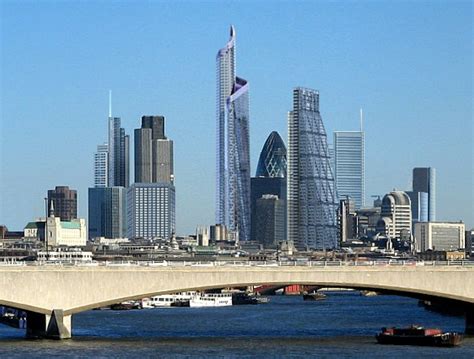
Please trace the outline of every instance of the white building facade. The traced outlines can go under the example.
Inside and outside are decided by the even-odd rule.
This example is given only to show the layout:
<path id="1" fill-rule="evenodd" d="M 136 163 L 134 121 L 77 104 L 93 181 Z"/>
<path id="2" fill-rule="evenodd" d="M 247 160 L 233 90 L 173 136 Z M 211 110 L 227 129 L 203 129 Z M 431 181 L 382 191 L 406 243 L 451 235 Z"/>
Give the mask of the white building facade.
<path id="1" fill-rule="evenodd" d="M 381 214 L 381 218 L 377 224 L 377 231 L 386 236 L 393 238 L 400 238 L 403 233 L 410 235 L 412 232 L 412 221 L 411 202 L 409 197 L 404 191 L 393 191 L 386 195 L 385 195 L 382 201 Z"/>
<path id="2" fill-rule="evenodd" d="M 445 251 L 451 251 L 465 248 L 465 224 L 461 222 L 418 222 L 414 224 L 415 247 L 417 252 L 424 252 L 428 250 Z"/>
<path id="3" fill-rule="evenodd" d="M 169 239 L 175 231 L 175 187 L 169 183 L 135 183 L 130 186 L 127 191 L 127 206 L 128 238 L 139 238 L 152 239 L 156 238 Z"/>

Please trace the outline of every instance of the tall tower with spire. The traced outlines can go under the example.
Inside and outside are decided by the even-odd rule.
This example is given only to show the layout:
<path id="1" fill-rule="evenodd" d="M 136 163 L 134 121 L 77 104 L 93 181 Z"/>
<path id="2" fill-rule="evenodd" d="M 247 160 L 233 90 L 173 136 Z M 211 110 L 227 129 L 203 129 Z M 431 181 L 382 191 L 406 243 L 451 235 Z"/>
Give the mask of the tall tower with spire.
<path id="1" fill-rule="evenodd" d="M 246 80 L 236 76 L 235 49 L 236 35 L 235 28 L 230 26 L 230 38 L 226 45 L 218 51 L 216 58 L 217 88 L 216 111 L 217 126 L 216 147 L 216 224 L 224 224 L 232 231 L 238 232 L 239 240 L 250 240 L 250 165 L 249 142 L 249 113 L 248 84 Z"/>

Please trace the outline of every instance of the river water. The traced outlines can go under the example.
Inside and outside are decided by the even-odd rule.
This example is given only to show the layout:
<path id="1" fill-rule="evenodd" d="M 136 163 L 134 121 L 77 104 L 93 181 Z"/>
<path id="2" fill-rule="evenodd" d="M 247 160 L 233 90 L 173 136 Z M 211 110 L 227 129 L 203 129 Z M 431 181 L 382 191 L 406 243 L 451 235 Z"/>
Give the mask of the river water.
<path id="1" fill-rule="evenodd" d="M 466 338 L 459 348 L 439 348 L 380 345 L 376 343 L 374 336 L 382 326 L 407 326 L 411 324 L 419 324 L 428 327 L 439 327 L 447 331 L 464 331 L 464 318 L 445 316 L 425 310 L 417 305 L 417 300 L 395 296 L 362 297 L 356 292 L 330 292 L 326 301 L 304 302 L 300 296 L 272 296 L 269 304 L 210 308 L 171 308 L 124 311 L 90 311 L 73 316 L 73 339 L 60 341 L 23 339 L 24 331 L 0 325 L 0 358 L 20 357 L 37 358 L 51 357 L 88 358 L 112 357 L 117 358 L 184 357 L 262 357 L 266 358 L 285 357 L 297 357 L 378 358 L 384 356 L 391 358 L 474 358 L 474 338 Z"/>

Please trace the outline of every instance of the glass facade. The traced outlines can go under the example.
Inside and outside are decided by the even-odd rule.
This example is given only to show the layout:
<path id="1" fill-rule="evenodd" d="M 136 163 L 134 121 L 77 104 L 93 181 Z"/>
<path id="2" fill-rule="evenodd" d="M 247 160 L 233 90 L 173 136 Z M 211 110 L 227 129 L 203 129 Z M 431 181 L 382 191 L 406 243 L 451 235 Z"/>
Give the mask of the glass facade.
<path id="1" fill-rule="evenodd" d="M 250 240 L 250 165 L 249 142 L 249 102 L 247 81 L 235 76 L 235 29 L 231 27 L 229 40 L 225 47 L 218 51 L 216 60 L 217 64 L 217 132 L 216 155 L 217 164 L 216 169 L 216 223 L 226 225 L 229 230 L 238 231 L 240 240 Z"/>
<path id="2" fill-rule="evenodd" d="M 339 131 L 334 133 L 334 175 L 337 194 L 340 200 L 349 197 L 354 201 L 356 209 L 364 208 L 365 190 L 365 139 L 364 132 L 360 131 Z"/>
<path id="3" fill-rule="evenodd" d="M 267 139 L 260 154 L 256 172 L 256 177 L 277 177 L 286 178 L 287 170 L 287 154 L 286 147 L 278 132 L 274 131 L 273 130 Z"/>
<path id="4" fill-rule="evenodd" d="M 123 187 L 108 187 L 106 188 L 89 188 L 88 196 L 89 216 L 88 222 L 89 228 L 89 238 L 103 237 L 108 238 L 124 238 L 126 235 L 126 189 Z"/>
<path id="5" fill-rule="evenodd" d="M 337 205 L 333 174 L 331 169 L 326 134 L 319 110 L 319 91 L 303 88 L 295 88 L 293 92 L 293 111 L 289 113 L 288 170 L 288 240 L 293 240 L 296 246 L 301 249 L 309 248 L 320 250 L 334 248 L 338 246 L 337 213 Z"/>
<path id="6" fill-rule="evenodd" d="M 108 144 L 97 145 L 97 151 L 94 155 L 94 187 L 108 187 Z"/>
<path id="7" fill-rule="evenodd" d="M 117 117 L 109 117 L 108 150 L 108 186 L 117 186 L 128 187 L 129 183 L 129 136 L 125 134 L 125 130 L 121 126 L 121 119 Z"/>
<path id="8" fill-rule="evenodd" d="M 436 172 L 434 168 L 413 168 L 413 192 L 424 192 L 428 193 L 428 221 L 432 222 L 436 220 Z"/>

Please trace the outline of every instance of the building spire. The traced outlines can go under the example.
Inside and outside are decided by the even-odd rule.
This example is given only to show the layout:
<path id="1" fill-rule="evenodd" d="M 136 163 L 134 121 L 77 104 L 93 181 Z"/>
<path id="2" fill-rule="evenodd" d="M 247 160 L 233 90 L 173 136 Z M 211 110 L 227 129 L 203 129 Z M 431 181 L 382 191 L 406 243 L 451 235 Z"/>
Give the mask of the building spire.
<path id="1" fill-rule="evenodd" d="M 51 200 L 50 205 L 49 213 L 49 217 L 54 217 L 54 207 L 53 200 Z"/>
<path id="2" fill-rule="evenodd" d="M 112 116 L 112 90 L 109 90 L 109 118 L 113 117 Z"/>
<path id="3" fill-rule="evenodd" d="M 363 111 L 361 107 L 360 110 L 360 132 L 363 132 Z"/>
<path id="4" fill-rule="evenodd" d="M 230 25 L 230 38 L 234 38 L 235 36 L 235 29 L 233 25 Z"/>

